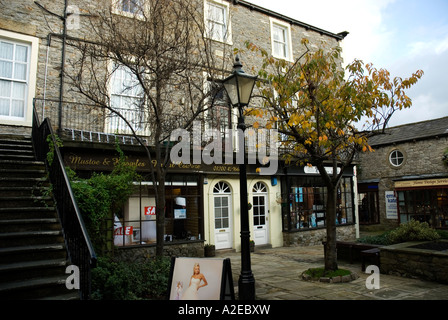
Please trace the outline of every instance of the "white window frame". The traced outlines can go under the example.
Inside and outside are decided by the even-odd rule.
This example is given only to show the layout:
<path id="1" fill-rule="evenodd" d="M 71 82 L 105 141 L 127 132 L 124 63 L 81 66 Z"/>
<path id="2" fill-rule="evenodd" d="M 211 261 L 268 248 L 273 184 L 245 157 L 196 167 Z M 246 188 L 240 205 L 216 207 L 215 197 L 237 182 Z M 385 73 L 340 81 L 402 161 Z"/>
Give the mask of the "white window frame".
<path id="1" fill-rule="evenodd" d="M 4 41 L 14 43 L 14 44 L 25 45 L 28 47 L 28 58 L 26 80 L 26 89 L 24 100 L 24 113 L 23 117 L 0 116 L 0 124 L 31 127 L 32 126 L 33 112 L 33 101 L 36 92 L 37 72 L 39 42 L 38 38 L 0 29 L 0 39 Z"/>
<path id="2" fill-rule="evenodd" d="M 120 93 L 114 92 L 114 81 L 116 72 L 127 72 L 124 70 L 127 66 L 120 66 L 111 60 L 108 67 L 111 71 L 111 75 L 109 81 L 109 85 L 108 87 L 110 100 L 112 105 L 112 95 L 117 96 L 121 99 L 125 98 L 129 98 L 134 100 L 143 99 L 145 94 L 139 95 L 127 93 Z M 108 118 L 106 124 L 106 129 L 107 133 L 116 134 L 114 133 L 122 134 L 131 132 L 130 128 L 129 128 L 119 116 L 111 113 Z M 119 109 L 125 112 L 129 112 L 129 116 L 133 117 L 132 113 L 143 113 L 139 116 L 143 119 L 140 126 L 135 126 L 135 123 L 133 121 L 137 120 L 138 116 L 134 119 L 127 119 L 130 123 L 134 125 L 133 129 L 134 129 L 137 135 L 149 135 L 149 130 L 147 129 L 146 122 L 147 118 L 144 107 L 142 110 L 134 110 L 130 107 L 126 109 L 120 103 Z M 132 74 L 133 78 L 136 76 Z"/>
<path id="3" fill-rule="evenodd" d="M 112 13 L 119 15 L 121 15 L 127 17 L 141 19 L 143 18 L 143 13 L 147 14 L 149 13 L 148 6 L 145 2 L 145 0 L 112 0 Z M 123 1 L 128 1 L 126 2 L 134 1 L 138 2 L 138 5 L 142 7 L 143 12 L 139 12 L 140 10 L 135 11 L 137 12 L 126 11 L 122 9 L 123 7 Z"/>
<path id="4" fill-rule="evenodd" d="M 293 55 L 291 35 L 291 29 L 290 24 L 284 22 L 276 19 L 270 18 L 271 40 L 272 56 L 279 59 L 283 59 L 287 61 L 293 61 Z M 284 45 L 286 46 L 285 50 L 286 56 L 284 56 L 276 52 L 275 48 L 275 44 L 276 42 L 274 39 L 274 28 L 279 28 L 283 29 L 286 34 L 285 35 L 285 41 Z"/>
<path id="5" fill-rule="evenodd" d="M 204 0 L 204 22 L 206 34 L 206 37 L 213 40 L 230 45 L 233 45 L 232 38 L 232 32 L 230 14 L 230 6 L 229 2 L 221 0 Z M 215 37 L 215 35 L 209 28 L 209 20 L 210 20 L 208 15 L 210 6 L 215 6 L 224 9 L 225 27 L 225 34 L 224 38 Z"/>
<path id="6" fill-rule="evenodd" d="M 393 168 L 398 168 L 402 166 L 404 164 L 405 160 L 405 153 L 398 149 L 393 149 L 389 154 L 389 158 L 388 156 L 389 162 Z M 400 157 L 397 153 L 400 153 L 401 155 Z M 397 162 L 397 164 L 393 163 L 396 162 Z M 401 163 L 400 161 L 401 159 Z"/>

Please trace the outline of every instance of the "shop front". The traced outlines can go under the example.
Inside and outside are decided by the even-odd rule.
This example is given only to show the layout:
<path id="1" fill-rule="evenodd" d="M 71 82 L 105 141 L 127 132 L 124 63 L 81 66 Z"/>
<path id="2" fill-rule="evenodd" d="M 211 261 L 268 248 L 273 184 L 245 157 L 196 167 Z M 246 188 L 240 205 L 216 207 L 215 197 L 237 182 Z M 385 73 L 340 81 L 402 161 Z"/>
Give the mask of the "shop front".
<path id="1" fill-rule="evenodd" d="M 405 223 L 412 220 L 423 222 L 427 222 L 431 227 L 435 228 L 448 229 L 448 178 L 439 178 L 435 179 L 429 179 L 409 180 L 395 181 L 395 191 L 398 204 L 398 216 L 400 223 Z"/>
<path id="2" fill-rule="evenodd" d="M 240 214 L 239 166 L 230 164 L 217 165 L 171 164 L 168 168 L 165 184 L 166 203 L 165 208 L 165 225 L 164 240 L 167 247 L 178 244 L 184 247 L 198 243 L 215 245 L 216 249 L 228 249 L 241 250 L 240 239 Z M 156 238 L 155 191 L 151 176 L 151 167 L 145 154 L 135 147 L 123 146 L 127 164 L 135 167 L 142 178 L 134 183 L 134 191 L 121 212 L 115 216 L 114 227 L 114 245 L 125 249 L 140 246 L 155 247 Z M 263 245 L 278 247 L 283 245 L 280 206 L 276 201 L 276 195 L 281 192 L 280 185 L 274 177 L 256 174 L 256 167 L 249 165 L 247 181 L 248 189 L 249 215 L 251 238 L 257 246 Z M 79 177 L 86 177 L 95 172 L 111 172 L 118 159 L 117 153 L 113 147 L 102 144 L 86 144 L 73 146 L 69 143 L 64 144 L 64 159 L 67 166 L 76 171 Z"/>
<path id="3" fill-rule="evenodd" d="M 284 168 L 281 177 L 282 193 L 277 195 L 277 202 L 281 204 L 282 211 L 284 246 L 307 245 L 314 245 L 321 244 L 326 237 L 326 212 L 327 190 L 316 168 L 314 167 L 303 167 L 292 166 Z M 337 233 L 337 239 L 342 241 L 355 239 L 357 232 L 357 210 L 355 200 L 355 192 L 356 178 L 351 167 L 344 172 L 340 186 L 337 192 L 337 215 L 336 219 Z M 326 170 L 333 170 L 330 167 Z"/>

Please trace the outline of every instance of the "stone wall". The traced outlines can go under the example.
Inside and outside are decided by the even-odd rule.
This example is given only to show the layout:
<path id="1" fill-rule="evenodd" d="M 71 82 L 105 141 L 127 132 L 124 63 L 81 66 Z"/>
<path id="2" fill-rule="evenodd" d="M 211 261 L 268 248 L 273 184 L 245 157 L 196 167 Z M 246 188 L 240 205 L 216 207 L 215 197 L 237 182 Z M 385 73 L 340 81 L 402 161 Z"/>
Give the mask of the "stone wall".
<path id="1" fill-rule="evenodd" d="M 204 257 L 204 245 L 203 241 L 190 241 L 187 243 L 165 243 L 164 248 L 164 256 L 173 257 Z M 155 257 L 156 253 L 156 247 L 153 245 L 149 246 L 137 246 L 121 247 L 115 250 L 115 257 L 120 260 L 132 262 L 143 262 L 148 259 Z"/>
<path id="2" fill-rule="evenodd" d="M 304 231 L 288 232 L 283 232 L 284 245 L 285 247 L 304 246 L 321 245 L 326 238 L 326 228 L 319 228 L 321 229 L 308 230 Z M 349 225 L 345 226 L 338 226 L 336 230 L 337 230 L 337 240 L 342 241 L 352 241 L 356 239 L 356 232 L 355 225 Z"/>
<path id="3" fill-rule="evenodd" d="M 380 269 L 381 273 L 412 278 L 416 278 L 448 284 L 448 253 L 443 251 L 437 251 L 422 249 L 410 248 L 410 246 L 414 246 L 421 243 L 409 242 L 380 248 Z"/>

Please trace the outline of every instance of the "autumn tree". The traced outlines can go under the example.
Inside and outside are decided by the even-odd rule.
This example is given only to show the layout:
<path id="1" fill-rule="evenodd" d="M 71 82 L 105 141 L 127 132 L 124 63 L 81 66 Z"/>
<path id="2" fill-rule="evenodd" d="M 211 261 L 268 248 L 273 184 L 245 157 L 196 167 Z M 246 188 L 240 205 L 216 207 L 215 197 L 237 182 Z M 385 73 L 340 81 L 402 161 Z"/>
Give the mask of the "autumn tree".
<path id="1" fill-rule="evenodd" d="M 391 79 L 388 70 L 374 68 L 373 65 L 356 60 L 347 66 L 345 70 L 341 67 L 340 48 L 323 48 L 313 51 L 308 48 L 308 41 L 304 39 L 302 43 L 304 49 L 302 56 L 292 63 L 272 58 L 266 51 L 252 43 L 246 42 L 247 48 L 263 57 L 263 64 L 258 73 L 261 80 L 258 84 L 259 94 L 263 101 L 262 106 L 248 110 L 249 114 L 268 118 L 267 128 L 275 127 L 281 135 L 281 152 L 287 162 L 296 161 L 303 165 L 316 166 L 327 190 L 326 213 L 326 226 L 327 236 L 325 248 L 325 270 L 337 270 L 336 235 L 337 191 L 345 168 L 349 167 L 359 152 L 373 152 L 367 141 L 371 136 L 383 133 L 394 113 L 398 110 L 411 107 L 411 99 L 404 93 L 424 75 L 420 70 L 407 79 L 397 78 Z M 329 165 L 333 170 L 325 170 Z"/>
<path id="2" fill-rule="evenodd" d="M 207 80 L 222 79 L 223 75 L 220 70 L 226 69 L 225 60 L 226 48 L 220 48 L 221 57 L 216 57 L 215 52 L 217 44 L 209 40 L 207 36 L 211 31 L 206 29 L 203 14 L 203 2 L 194 0 L 147 0 L 126 2 L 129 6 L 124 13 L 121 7 L 115 9 L 114 4 L 123 2 L 115 1 L 100 1 L 97 10 L 89 15 L 90 23 L 88 32 L 83 39 L 69 38 L 69 46 L 76 48 L 77 55 L 69 60 L 71 70 L 66 74 L 74 91 L 93 103 L 95 107 L 106 111 L 110 120 L 115 119 L 120 126 L 127 126 L 145 149 L 149 162 L 153 164 L 151 174 L 155 194 L 156 206 L 157 255 L 163 255 L 165 219 L 165 181 L 169 160 L 169 138 L 172 130 L 191 127 L 194 121 L 208 108 L 212 107 L 212 100 L 217 91 L 216 87 L 203 85 Z M 115 90 L 119 90 L 123 97 L 116 99 L 113 94 Z M 142 140 L 143 135 L 148 143 Z"/>

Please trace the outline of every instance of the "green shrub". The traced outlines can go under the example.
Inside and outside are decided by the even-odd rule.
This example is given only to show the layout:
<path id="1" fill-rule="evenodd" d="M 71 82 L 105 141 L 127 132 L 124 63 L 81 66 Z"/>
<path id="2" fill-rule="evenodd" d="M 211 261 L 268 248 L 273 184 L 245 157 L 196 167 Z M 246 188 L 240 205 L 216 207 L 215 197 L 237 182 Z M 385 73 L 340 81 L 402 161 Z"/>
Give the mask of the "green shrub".
<path id="1" fill-rule="evenodd" d="M 132 300 L 155 299 L 162 299 L 166 297 L 168 285 L 170 269 L 170 259 L 166 257 L 150 259 L 144 263 L 117 262 L 107 258 L 99 258 L 97 267 L 92 270 L 92 299 L 97 300 Z"/>
<path id="2" fill-rule="evenodd" d="M 390 231 L 387 231 L 382 234 L 373 236 L 366 236 L 358 239 L 358 242 L 361 243 L 379 245 L 388 245 L 392 244 L 389 238 L 389 235 Z"/>
<path id="3" fill-rule="evenodd" d="M 397 228 L 393 230 L 389 233 L 388 237 L 391 243 L 397 243 L 411 241 L 431 241 L 440 239 L 440 235 L 438 234 L 436 230 L 431 228 L 428 223 L 424 222 L 420 222 L 413 220 L 409 221 L 409 222 L 402 224 Z"/>

